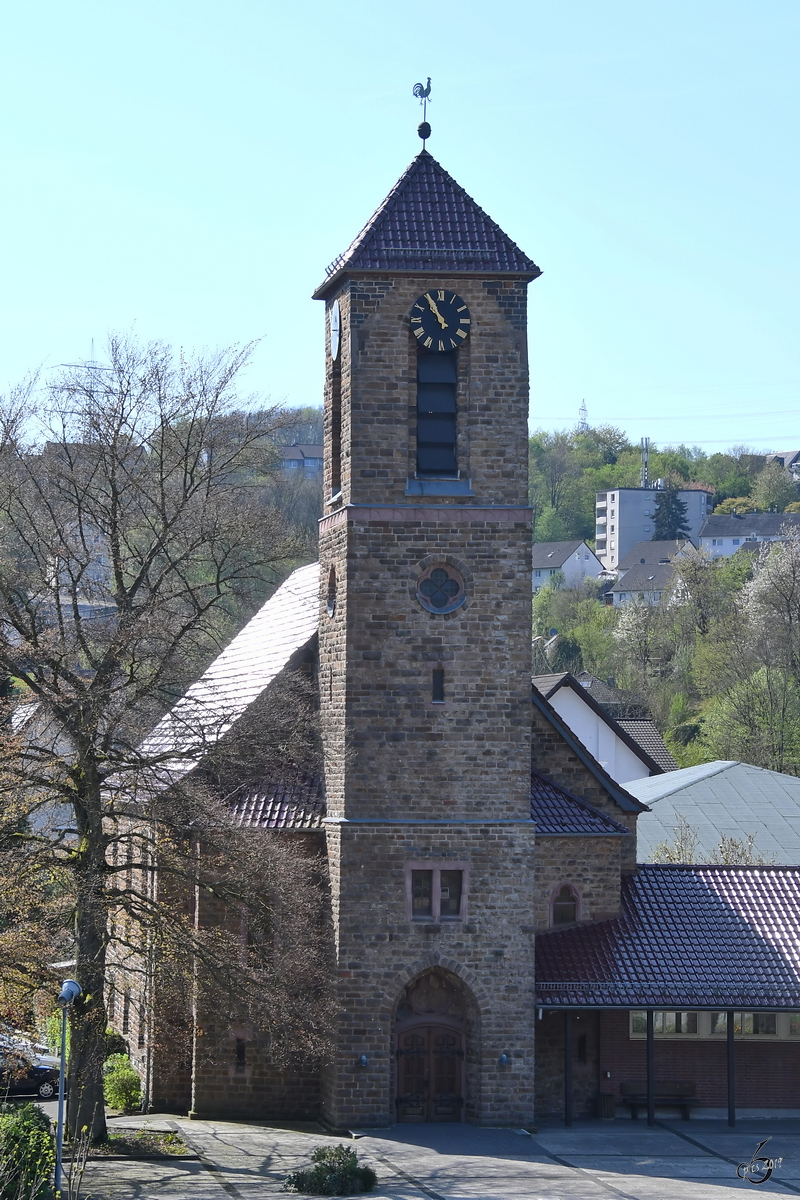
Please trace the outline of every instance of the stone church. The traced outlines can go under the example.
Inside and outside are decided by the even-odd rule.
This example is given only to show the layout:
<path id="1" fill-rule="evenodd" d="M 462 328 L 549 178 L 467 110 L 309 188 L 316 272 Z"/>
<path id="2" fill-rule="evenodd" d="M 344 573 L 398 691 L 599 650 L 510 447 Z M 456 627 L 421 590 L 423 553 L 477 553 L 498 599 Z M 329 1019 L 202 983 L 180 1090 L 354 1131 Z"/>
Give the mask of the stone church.
<path id="1" fill-rule="evenodd" d="M 717 1007 L 734 1027 L 734 1008 L 800 1005 L 797 951 L 766 1000 L 722 982 L 775 967 L 763 937 L 741 941 L 725 875 L 701 879 L 682 867 L 636 869 L 635 822 L 643 807 L 609 776 L 531 684 L 531 528 L 527 489 L 529 380 L 526 289 L 541 271 L 423 148 L 314 294 L 325 306 L 324 499 L 318 562 L 295 572 L 193 687 L 193 700 L 226 692 L 242 714 L 286 667 L 312 659 L 318 679 L 325 780 L 317 784 L 243 798 L 235 815 L 241 825 L 301 833 L 325 843 L 329 867 L 339 1011 L 335 1058 L 319 1076 L 274 1075 L 255 1031 L 230 1031 L 230 1070 L 203 1071 L 197 1054 L 178 1084 L 154 1063 L 150 1105 L 228 1117 L 316 1116 L 336 1130 L 406 1121 L 457 1121 L 529 1128 L 539 1113 L 592 1113 L 623 1100 L 625 1078 L 645 1078 L 653 1101 L 653 1011 Z M 728 914 L 730 937 L 698 954 L 696 913 L 712 901 Z M 667 887 L 672 938 L 642 917 L 656 886 Z M 762 886 L 751 881 L 750 931 L 776 887 L 769 877 Z M 715 1083 L 699 1083 L 701 1103 L 719 1103 Z M 535 955 L 538 932 L 544 978 L 537 997 Z M 635 1009 L 649 1012 L 644 1046 Z"/>

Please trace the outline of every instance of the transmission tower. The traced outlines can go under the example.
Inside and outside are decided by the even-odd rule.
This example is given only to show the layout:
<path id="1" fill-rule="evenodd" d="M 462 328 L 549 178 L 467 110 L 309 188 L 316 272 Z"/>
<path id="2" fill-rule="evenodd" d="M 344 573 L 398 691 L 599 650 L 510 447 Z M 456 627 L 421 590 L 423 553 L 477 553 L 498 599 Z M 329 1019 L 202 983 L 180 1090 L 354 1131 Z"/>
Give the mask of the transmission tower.
<path id="1" fill-rule="evenodd" d="M 578 432 L 584 433 L 588 432 L 590 427 L 588 421 L 588 417 L 587 408 L 584 399 L 579 409 L 579 415 Z"/>

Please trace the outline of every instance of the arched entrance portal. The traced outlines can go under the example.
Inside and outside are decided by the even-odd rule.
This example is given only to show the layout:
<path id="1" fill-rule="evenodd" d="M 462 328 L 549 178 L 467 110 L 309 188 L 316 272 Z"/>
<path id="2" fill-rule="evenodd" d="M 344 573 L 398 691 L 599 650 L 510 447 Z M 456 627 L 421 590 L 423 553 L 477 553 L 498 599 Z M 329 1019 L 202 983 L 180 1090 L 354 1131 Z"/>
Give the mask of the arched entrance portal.
<path id="1" fill-rule="evenodd" d="M 433 968 L 406 987 L 398 1005 L 395 1029 L 397 1121 L 405 1122 L 461 1121 L 464 1117 L 466 1082 L 466 1045 L 471 1002 L 465 987 L 457 977 L 439 968 Z"/>

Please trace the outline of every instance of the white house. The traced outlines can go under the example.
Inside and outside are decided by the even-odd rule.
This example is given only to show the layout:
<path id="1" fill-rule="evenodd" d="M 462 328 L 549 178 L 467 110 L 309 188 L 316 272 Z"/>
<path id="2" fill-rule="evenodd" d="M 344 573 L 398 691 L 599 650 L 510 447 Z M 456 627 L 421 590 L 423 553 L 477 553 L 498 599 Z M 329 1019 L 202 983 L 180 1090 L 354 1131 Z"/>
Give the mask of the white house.
<path id="1" fill-rule="evenodd" d="M 637 564 L 628 570 L 606 593 L 605 600 L 607 605 L 619 606 L 633 601 L 650 605 L 659 605 L 672 584 L 674 567 L 671 561 L 652 564 Z"/>
<path id="2" fill-rule="evenodd" d="M 603 570 L 602 565 L 597 557 L 583 540 L 535 543 L 532 548 L 533 590 L 535 593 L 550 580 L 555 573 L 560 571 L 563 575 L 566 585 L 572 587 L 579 586 L 586 577 L 598 578 Z"/>
<path id="3" fill-rule="evenodd" d="M 549 703 L 565 724 L 614 781 L 624 787 L 630 781 L 662 774 L 667 764 L 674 763 L 652 721 L 640 720 L 634 724 L 643 727 L 636 732 L 647 736 L 653 746 L 659 740 L 663 748 L 664 766 L 627 731 L 601 708 L 581 683 L 568 673 L 532 677 L 534 686 Z"/>
<path id="4" fill-rule="evenodd" d="M 785 526 L 800 531 L 800 514 L 772 513 L 713 514 L 706 518 L 699 535 L 699 547 L 714 557 L 725 557 L 733 555 L 743 546 L 752 546 L 757 543 L 780 540 Z"/>
<path id="5" fill-rule="evenodd" d="M 596 554 L 606 570 L 615 570 L 636 544 L 651 537 L 655 529 L 654 520 L 659 488 L 621 488 L 596 493 Z M 713 492 L 702 488 L 686 488 L 679 491 L 679 497 L 687 506 L 686 522 L 690 538 L 695 541 L 710 509 Z"/>

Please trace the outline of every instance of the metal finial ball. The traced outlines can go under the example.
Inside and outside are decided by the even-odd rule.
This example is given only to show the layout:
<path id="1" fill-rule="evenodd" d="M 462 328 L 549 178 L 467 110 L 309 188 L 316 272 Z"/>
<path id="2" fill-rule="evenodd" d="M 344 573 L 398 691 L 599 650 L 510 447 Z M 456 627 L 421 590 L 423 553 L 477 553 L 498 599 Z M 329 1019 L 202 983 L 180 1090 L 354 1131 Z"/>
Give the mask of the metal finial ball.
<path id="1" fill-rule="evenodd" d="M 418 127 L 418 134 L 421 139 L 426 140 L 431 137 L 431 125 L 426 121 L 422 121 Z"/>

